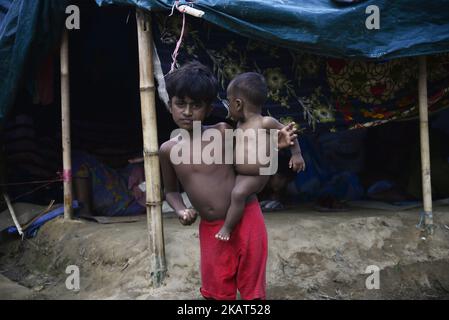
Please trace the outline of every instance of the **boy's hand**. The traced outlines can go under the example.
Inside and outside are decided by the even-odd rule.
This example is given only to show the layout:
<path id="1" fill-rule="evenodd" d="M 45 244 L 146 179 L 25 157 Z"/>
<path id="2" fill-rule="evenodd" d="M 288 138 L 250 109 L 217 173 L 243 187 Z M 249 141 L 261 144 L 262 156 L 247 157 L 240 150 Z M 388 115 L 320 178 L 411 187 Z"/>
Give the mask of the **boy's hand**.
<path id="1" fill-rule="evenodd" d="M 290 147 L 294 145 L 294 141 L 297 137 L 295 123 L 291 122 L 280 130 L 278 132 L 278 148 L 280 149 Z"/>
<path id="2" fill-rule="evenodd" d="M 302 156 L 302 154 L 298 153 L 300 154 L 296 154 L 292 155 L 292 156 L 289 163 L 289 168 L 290 168 L 295 172 L 297 173 L 301 171 L 305 171 L 305 162 Z"/>
<path id="3" fill-rule="evenodd" d="M 179 219 L 181 223 L 182 224 L 186 226 L 193 224 L 196 220 L 198 215 L 198 212 L 194 209 L 186 209 L 182 210 L 176 211 Z"/>

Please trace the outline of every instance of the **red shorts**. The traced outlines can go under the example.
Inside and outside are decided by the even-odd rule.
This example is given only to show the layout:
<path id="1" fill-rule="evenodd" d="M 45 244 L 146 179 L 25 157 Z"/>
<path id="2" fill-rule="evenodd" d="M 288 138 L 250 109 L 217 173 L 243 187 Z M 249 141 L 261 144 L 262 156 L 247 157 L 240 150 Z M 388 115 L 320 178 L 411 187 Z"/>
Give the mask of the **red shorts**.
<path id="1" fill-rule="evenodd" d="M 201 220 L 199 228 L 201 255 L 201 270 L 202 284 L 201 293 L 205 298 L 219 300 L 235 300 L 238 289 L 243 300 L 266 299 L 266 280 L 267 242 L 267 233 L 262 213 L 258 201 L 256 200 L 246 205 L 242 218 L 231 234 L 231 239 L 227 242 L 217 240 L 215 236 L 224 224 L 224 220 L 210 221 Z"/>

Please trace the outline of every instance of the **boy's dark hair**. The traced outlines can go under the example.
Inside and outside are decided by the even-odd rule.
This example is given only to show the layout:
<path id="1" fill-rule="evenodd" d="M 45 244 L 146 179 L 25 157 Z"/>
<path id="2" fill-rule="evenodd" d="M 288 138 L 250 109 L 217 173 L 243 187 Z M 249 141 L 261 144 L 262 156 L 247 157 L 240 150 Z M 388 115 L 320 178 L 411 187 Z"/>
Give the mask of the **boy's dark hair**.
<path id="1" fill-rule="evenodd" d="M 167 92 L 171 100 L 174 96 L 181 98 L 189 97 L 195 101 L 203 101 L 210 105 L 217 98 L 218 90 L 218 82 L 208 67 L 196 61 L 192 61 L 183 65 L 183 66 L 169 74 L 165 78 Z"/>
<path id="2" fill-rule="evenodd" d="M 254 72 L 247 72 L 249 73 L 244 73 L 237 76 L 231 81 L 231 88 L 235 93 L 243 95 L 249 102 L 256 106 L 262 106 L 267 101 L 268 90 L 266 82 L 264 76 L 258 73 Z"/>

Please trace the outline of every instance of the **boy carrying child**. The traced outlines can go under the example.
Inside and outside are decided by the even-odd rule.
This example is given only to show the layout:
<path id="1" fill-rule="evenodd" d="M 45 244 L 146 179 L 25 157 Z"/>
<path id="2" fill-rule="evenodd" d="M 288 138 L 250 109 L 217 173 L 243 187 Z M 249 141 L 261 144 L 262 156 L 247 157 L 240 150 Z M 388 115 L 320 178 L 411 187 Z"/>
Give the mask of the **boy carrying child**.
<path id="1" fill-rule="evenodd" d="M 201 126 L 201 136 L 189 135 L 187 139 L 181 139 L 177 136 L 166 142 L 160 147 L 160 156 L 166 199 L 175 211 L 183 225 L 189 225 L 195 222 L 198 214 L 201 218 L 199 230 L 201 259 L 202 294 L 206 299 L 229 300 L 236 299 L 237 289 L 244 300 L 265 299 L 265 277 L 267 254 L 267 233 L 263 217 L 255 193 L 259 190 L 250 183 L 250 189 L 242 192 L 243 196 L 238 198 L 230 218 L 226 216 L 233 201 L 233 191 L 236 186 L 236 176 L 233 164 L 220 162 L 206 164 L 192 161 L 210 142 L 203 141 L 202 136 L 218 132 L 221 141 L 213 141 L 225 155 L 226 151 L 225 131 L 233 128 L 225 123 L 219 123 L 212 126 Z M 217 81 L 207 67 L 195 62 L 184 65 L 166 77 L 167 90 L 170 98 L 170 111 L 175 122 L 180 128 L 192 133 L 195 121 L 203 122 L 211 110 L 211 105 L 217 95 Z M 293 132 L 293 124 L 286 127 L 274 122 L 266 124 L 267 128 L 279 129 L 279 147 L 288 146 L 296 136 Z M 173 150 L 190 150 L 188 162 L 184 163 L 172 162 Z M 195 209 L 187 209 L 178 188 L 178 180 L 183 187 Z M 223 226 L 226 232 L 233 233 L 231 238 L 217 240 L 218 235 L 223 233 Z M 245 110 L 245 104 L 236 107 L 237 111 Z M 194 148 L 194 144 L 201 146 L 199 150 Z M 246 185 L 239 185 L 240 189 L 245 189 Z M 225 227 L 225 217 L 228 221 Z"/>

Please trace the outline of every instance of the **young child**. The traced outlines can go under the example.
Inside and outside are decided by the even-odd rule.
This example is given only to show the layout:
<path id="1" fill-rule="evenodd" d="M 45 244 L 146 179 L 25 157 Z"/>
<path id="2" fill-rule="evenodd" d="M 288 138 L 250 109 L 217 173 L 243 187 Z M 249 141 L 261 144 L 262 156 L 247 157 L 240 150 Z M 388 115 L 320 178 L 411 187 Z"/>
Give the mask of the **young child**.
<path id="1" fill-rule="evenodd" d="M 201 260 L 201 277 L 202 281 L 201 294 L 207 299 L 235 299 L 238 289 L 243 300 L 265 299 L 265 278 L 267 254 L 267 233 L 260 207 L 255 196 L 249 196 L 243 210 L 244 216 L 234 228 L 232 240 L 225 242 L 217 240 L 214 236 L 222 226 L 231 201 L 231 194 L 235 184 L 235 174 L 233 165 L 224 162 L 208 164 L 175 163 L 170 155 L 175 148 L 187 146 L 191 150 L 190 161 L 194 156 L 193 143 L 201 143 L 201 152 L 205 145 L 201 138 L 191 134 L 188 140 L 180 140 L 176 137 L 164 143 L 160 149 L 160 159 L 164 184 L 165 198 L 175 211 L 183 225 L 189 225 L 196 221 L 198 211 L 201 218 L 199 229 Z M 211 110 L 211 105 L 217 95 L 217 81 L 208 68 L 196 62 L 192 62 L 181 67 L 166 77 L 166 85 L 170 100 L 170 111 L 175 122 L 180 128 L 192 133 L 194 121 L 203 121 Z M 225 153 L 225 130 L 233 128 L 225 123 L 219 123 L 212 126 L 202 126 L 202 136 L 209 132 L 218 131 L 223 140 L 215 142 L 221 147 L 221 151 Z M 178 188 L 178 180 L 183 187 L 195 209 L 187 209 Z"/>
<path id="2" fill-rule="evenodd" d="M 254 137 L 258 137 L 255 141 L 251 138 L 246 145 L 243 139 L 239 139 L 238 134 L 236 141 L 236 159 L 246 159 L 241 163 L 236 163 L 235 167 L 237 174 L 235 185 L 232 191 L 231 204 L 227 212 L 224 225 L 216 235 L 216 238 L 223 241 L 229 241 L 231 233 L 242 217 L 247 199 L 251 196 L 256 194 L 262 190 L 269 179 L 270 175 L 260 175 L 260 170 L 263 166 L 259 163 L 249 164 L 247 160 L 251 154 L 259 154 L 260 148 L 264 148 L 262 151 L 267 154 L 273 150 L 265 150 L 263 143 L 267 146 L 270 144 L 260 139 L 259 132 L 265 133 L 266 137 L 262 139 L 268 139 L 269 129 L 276 129 L 281 130 L 284 126 L 275 119 L 271 117 L 265 117 L 261 115 L 261 111 L 262 107 L 266 101 L 268 93 L 267 85 L 263 76 L 254 72 L 250 72 L 239 75 L 230 82 L 227 91 L 231 116 L 237 123 L 237 128 L 242 130 L 242 132 L 255 131 Z M 292 155 L 289 165 L 296 173 L 305 169 L 305 165 L 298 142 L 295 138 L 291 151 Z"/>

